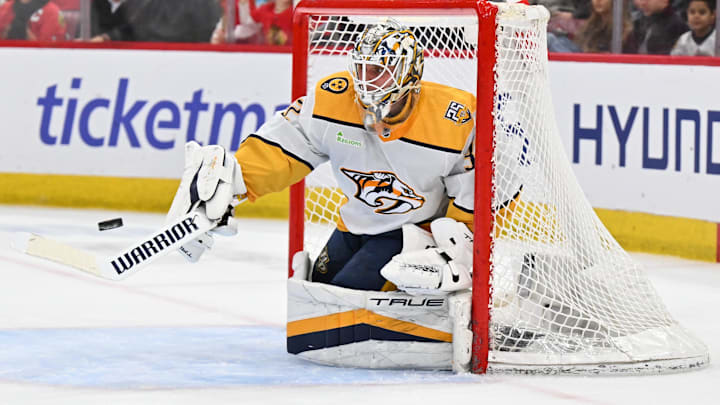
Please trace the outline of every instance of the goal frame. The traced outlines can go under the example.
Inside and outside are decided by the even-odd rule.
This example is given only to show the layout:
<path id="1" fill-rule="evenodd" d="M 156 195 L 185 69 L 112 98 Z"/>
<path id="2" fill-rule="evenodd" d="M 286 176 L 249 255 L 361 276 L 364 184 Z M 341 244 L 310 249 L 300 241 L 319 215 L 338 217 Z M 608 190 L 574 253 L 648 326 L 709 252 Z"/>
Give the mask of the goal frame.
<path id="1" fill-rule="evenodd" d="M 491 250 L 493 226 L 492 204 L 493 198 L 493 175 L 494 131 L 493 108 L 495 93 L 495 77 L 493 69 L 496 63 L 496 18 L 497 8 L 482 0 L 363 0 L 361 9 L 356 2 L 338 0 L 303 0 L 295 7 L 293 19 L 292 99 L 294 100 L 307 94 L 308 43 L 309 15 L 343 15 L 352 10 L 352 15 L 417 15 L 421 16 L 460 15 L 474 15 L 478 18 L 476 114 L 474 228 L 472 317 L 471 326 L 473 334 L 471 363 L 470 372 L 483 374 L 487 371 L 490 338 L 491 276 Z M 288 276 L 292 277 L 292 257 L 297 252 L 303 250 L 304 236 L 304 212 L 305 206 L 304 179 L 290 187 Z"/>

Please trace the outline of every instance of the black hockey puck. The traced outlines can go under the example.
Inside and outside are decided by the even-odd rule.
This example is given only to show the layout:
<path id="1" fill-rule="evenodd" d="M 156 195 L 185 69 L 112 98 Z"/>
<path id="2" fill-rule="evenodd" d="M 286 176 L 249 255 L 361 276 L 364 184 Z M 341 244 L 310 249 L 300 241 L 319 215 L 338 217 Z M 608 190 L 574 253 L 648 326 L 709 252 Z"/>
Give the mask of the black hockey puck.
<path id="1" fill-rule="evenodd" d="M 99 230 L 102 231 L 121 227 L 123 224 L 122 218 L 116 218 L 108 220 L 99 222 L 98 225 Z"/>

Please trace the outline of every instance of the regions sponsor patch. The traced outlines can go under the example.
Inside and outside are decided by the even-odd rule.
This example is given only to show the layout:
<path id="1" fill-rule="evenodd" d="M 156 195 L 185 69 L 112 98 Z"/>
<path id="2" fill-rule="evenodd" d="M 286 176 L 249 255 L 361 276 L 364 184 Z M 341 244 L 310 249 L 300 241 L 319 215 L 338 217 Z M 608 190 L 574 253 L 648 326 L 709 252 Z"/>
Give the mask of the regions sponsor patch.
<path id="1" fill-rule="evenodd" d="M 362 143 L 361 141 L 354 140 L 349 138 L 344 135 L 342 131 L 339 131 L 336 135 L 336 141 L 339 143 L 351 146 L 357 148 L 361 148 L 363 144 Z"/>
<path id="2" fill-rule="evenodd" d="M 331 78 L 322 83 L 320 87 L 322 89 L 328 91 L 332 93 L 339 94 L 343 93 L 347 89 L 349 84 L 347 79 L 342 77 L 337 77 L 335 78 Z"/>
<path id="3" fill-rule="evenodd" d="M 469 108 L 462 104 L 454 101 L 451 101 L 445 113 L 444 118 L 448 119 L 454 122 L 458 125 L 461 125 L 467 122 L 472 120 L 472 114 Z"/>

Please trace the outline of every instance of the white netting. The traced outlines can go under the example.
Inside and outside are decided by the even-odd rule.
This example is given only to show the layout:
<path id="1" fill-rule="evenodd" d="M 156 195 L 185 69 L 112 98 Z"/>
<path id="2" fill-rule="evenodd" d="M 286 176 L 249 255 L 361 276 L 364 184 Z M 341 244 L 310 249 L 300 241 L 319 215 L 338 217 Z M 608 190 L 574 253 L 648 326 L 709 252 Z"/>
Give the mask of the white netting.
<path id="1" fill-rule="evenodd" d="M 543 8 L 503 4 L 499 6 L 496 48 L 496 97 L 494 105 L 495 146 L 494 169 L 494 237 L 492 249 L 493 301 L 491 316 L 490 370 L 506 370 L 524 372 L 655 372 L 695 367 L 707 362 L 707 348 L 684 330 L 673 320 L 640 268 L 617 243 L 597 217 L 577 184 L 557 133 L 548 83 L 545 28 L 548 12 Z M 476 18 L 465 15 L 454 17 L 393 17 L 412 29 L 427 51 L 424 80 L 442 83 L 476 93 L 477 64 L 476 55 L 478 24 Z M 345 69 L 351 44 L 367 23 L 377 22 L 381 18 L 344 16 L 317 16 L 310 19 L 308 62 L 308 90 L 320 77 Z M 306 181 L 306 221 L 305 248 L 314 257 L 323 246 L 337 219 L 336 212 L 343 200 L 327 167 L 319 167 Z"/>
<path id="2" fill-rule="evenodd" d="M 507 363 L 509 369 L 531 365 L 538 370 L 562 370 L 574 365 L 577 372 L 599 363 L 613 364 L 612 370 L 622 369 L 622 364 L 704 356 L 708 352 L 703 344 L 681 329 L 671 317 L 641 269 L 617 243 L 595 214 L 575 179 L 556 129 L 548 82 L 545 28 L 547 16 L 527 7 L 501 9 L 498 15 L 495 120 L 495 191 L 494 207 L 506 207 L 495 212 L 495 237 L 492 251 L 494 298 L 491 327 L 492 340 L 490 362 Z M 520 198 L 510 202 L 517 192 Z"/>

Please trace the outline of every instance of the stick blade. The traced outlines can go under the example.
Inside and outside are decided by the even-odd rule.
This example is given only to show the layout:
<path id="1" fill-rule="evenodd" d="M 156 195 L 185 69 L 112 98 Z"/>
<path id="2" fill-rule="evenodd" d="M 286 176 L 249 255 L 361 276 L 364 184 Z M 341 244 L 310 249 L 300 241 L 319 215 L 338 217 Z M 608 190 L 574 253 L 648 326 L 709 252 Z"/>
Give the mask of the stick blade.
<path id="1" fill-rule="evenodd" d="M 152 262 L 178 249 L 183 245 L 209 231 L 217 226 L 217 221 L 207 219 L 202 208 L 197 208 L 184 216 L 165 224 L 162 228 L 143 238 L 121 251 L 106 257 L 99 257 L 90 252 L 70 246 L 61 242 L 30 233 L 24 232 L 17 233 L 12 237 L 11 246 L 22 253 L 41 258 L 65 265 L 105 279 L 116 280 L 121 280 L 138 272 Z"/>
<path id="2" fill-rule="evenodd" d="M 90 252 L 76 248 L 61 242 L 43 237 L 39 235 L 26 232 L 18 232 L 13 235 L 11 239 L 11 247 L 16 250 L 28 255 L 41 258 L 78 269 L 102 278 L 99 268 L 96 256 Z"/>

